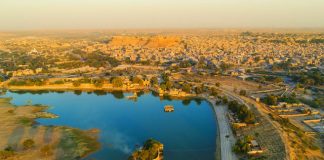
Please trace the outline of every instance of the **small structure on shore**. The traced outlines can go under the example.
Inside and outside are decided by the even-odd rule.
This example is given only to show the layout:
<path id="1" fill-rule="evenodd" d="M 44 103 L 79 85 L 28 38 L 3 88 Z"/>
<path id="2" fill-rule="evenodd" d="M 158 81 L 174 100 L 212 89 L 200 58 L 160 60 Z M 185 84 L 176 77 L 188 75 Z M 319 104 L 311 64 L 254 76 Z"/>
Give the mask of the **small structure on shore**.
<path id="1" fill-rule="evenodd" d="M 170 105 L 166 105 L 164 108 L 164 111 L 167 112 L 173 112 L 174 111 L 174 107 Z"/>
<path id="2" fill-rule="evenodd" d="M 135 93 L 131 96 L 127 96 L 128 99 L 131 99 L 136 100 L 138 97 L 136 92 L 133 92 Z"/>

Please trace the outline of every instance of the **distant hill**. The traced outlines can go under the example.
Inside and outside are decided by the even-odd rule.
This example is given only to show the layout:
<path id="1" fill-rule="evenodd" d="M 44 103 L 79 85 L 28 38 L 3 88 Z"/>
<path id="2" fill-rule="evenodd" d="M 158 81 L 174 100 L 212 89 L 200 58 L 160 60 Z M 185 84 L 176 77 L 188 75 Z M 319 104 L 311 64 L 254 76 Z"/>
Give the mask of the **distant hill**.
<path id="1" fill-rule="evenodd" d="M 114 36 L 108 43 L 108 45 L 113 47 L 130 46 L 134 46 L 152 48 L 163 48 L 176 47 L 180 45 L 181 40 L 179 37 L 175 36 L 157 36 L 147 37 L 127 36 Z"/>

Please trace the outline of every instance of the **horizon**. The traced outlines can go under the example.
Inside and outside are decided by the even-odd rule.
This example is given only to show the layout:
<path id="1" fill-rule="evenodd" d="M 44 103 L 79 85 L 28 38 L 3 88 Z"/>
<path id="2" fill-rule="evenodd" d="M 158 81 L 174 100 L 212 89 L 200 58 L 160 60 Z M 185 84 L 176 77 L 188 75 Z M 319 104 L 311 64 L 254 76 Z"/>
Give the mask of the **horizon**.
<path id="1" fill-rule="evenodd" d="M 63 28 L 57 29 L 59 28 L 45 29 L 0 29 L 0 33 L 26 33 L 33 32 L 37 33 L 48 32 L 52 33 L 67 32 L 83 32 L 87 33 L 94 32 L 132 32 L 136 33 L 137 32 L 144 32 L 142 33 L 149 32 L 180 32 L 178 33 L 185 32 L 195 32 L 199 31 L 208 32 L 212 31 L 217 32 L 258 32 L 262 33 L 264 32 L 295 33 L 295 32 L 300 33 L 298 32 L 304 33 L 302 32 L 311 33 L 320 33 L 324 32 L 324 27 L 280 27 L 274 28 L 258 27 L 260 28 L 254 27 L 240 27 L 242 28 L 236 27 L 238 28 L 231 27 L 225 28 L 219 27 L 216 27 L 212 28 L 84 28 L 80 29 L 76 28 Z"/>
<path id="2" fill-rule="evenodd" d="M 321 15 L 324 15 L 324 11 L 319 7 L 324 5 L 324 2 L 319 0 L 312 0 L 308 1 L 302 0 L 298 1 L 288 0 L 283 2 L 279 0 L 266 0 L 260 1 L 256 0 L 246 1 L 231 0 L 227 1 L 223 0 L 206 0 L 202 2 L 197 0 L 188 0 L 190 1 L 178 0 L 174 1 L 168 0 L 163 1 L 161 0 L 154 1 L 142 0 L 138 0 L 130 2 L 127 0 L 110 0 L 106 1 L 100 0 L 95 0 L 91 1 L 87 0 L 71 0 L 67 1 L 57 0 L 47 0 L 41 1 L 35 0 L 31 0 L 27 2 L 22 2 L 18 0 L 5 0 L 0 3 L 0 20 L 2 24 L 0 27 L 0 31 L 59 30 L 93 30 L 120 29 L 124 30 L 135 29 L 191 29 L 246 28 L 324 28 L 324 21 Z"/>

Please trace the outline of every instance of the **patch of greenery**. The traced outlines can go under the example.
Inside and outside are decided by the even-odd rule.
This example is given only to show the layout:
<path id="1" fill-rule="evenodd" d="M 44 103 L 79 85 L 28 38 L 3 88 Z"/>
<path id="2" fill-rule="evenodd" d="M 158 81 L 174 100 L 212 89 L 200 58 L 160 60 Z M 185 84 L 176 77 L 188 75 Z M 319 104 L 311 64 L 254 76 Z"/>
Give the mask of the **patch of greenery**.
<path id="1" fill-rule="evenodd" d="M 251 148 L 250 143 L 252 139 L 253 141 L 253 137 L 251 136 L 246 136 L 242 139 L 238 139 L 233 148 L 233 150 L 235 153 L 242 154 L 247 154 L 247 152 L 251 150 Z"/>
<path id="2" fill-rule="evenodd" d="M 13 148 L 12 147 L 8 147 L 4 149 L 5 150 L 0 151 L 0 159 L 7 159 L 14 156 L 16 154 Z"/>
<path id="3" fill-rule="evenodd" d="M 34 140 L 30 139 L 28 139 L 24 141 L 23 144 L 24 149 L 27 150 L 32 148 L 36 145 L 35 144 Z"/>
<path id="4" fill-rule="evenodd" d="M 151 160 L 157 158 L 162 151 L 163 147 L 163 144 L 155 140 L 151 139 L 149 139 L 144 143 L 143 148 L 134 152 L 128 159 L 131 160 Z"/>
<path id="5" fill-rule="evenodd" d="M 254 113 L 247 108 L 248 107 L 244 105 L 240 105 L 237 101 L 230 101 L 228 105 L 229 109 L 234 113 L 236 114 L 239 120 L 245 123 L 247 123 L 251 124 L 255 123 L 255 117 Z"/>
<path id="6" fill-rule="evenodd" d="M 324 76 L 318 69 L 314 69 L 306 72 L 302 72 L 298 74 L 295 74 L 292 76 L 291 77 L 294 82 L 299 83 L 305 85 L 323 85 L 324 83 Z"/>
<path id="7" fill-rule="evenodd" d="M 11 80 L 8 84 L 8 85 L 13 86 L 41 86 L 46 84 L 47 80 L 48 79 L 33 78 L 29 78 L 31 79 L 17 79 Z"/>
<path id="8" fill-rule="evenodd" d="M 302 101 L 301 102 L 306 104 L 310 106 L 310 107 L 317 108 L 324 108 L 324 103 L 317 99 L 313 100 L 310 100 L 302 98 L 298 100 Z"/>
<path id="9" fill-rule="evenodd" d="M 63 127 L 62 130 L 62 137 L 58 145 L 60 149 L 64 150 L 64 153 L 60 154 L 58 158 L 58 159 L 65 160 L 75 159 L 79 159 L 83 157 L 92 152 L 96 151 L 100 146 L 95 137 L 91 135 L 84 131 L 76 129 L 67 128 Z"/>
<path id="10" fill-rule="evenodd" d="M 30 126 L 33 125 L 34 121 L 33 119 L 25 117 L 21 117 L 19 120 L 19 123 L 26 126 Z"/>

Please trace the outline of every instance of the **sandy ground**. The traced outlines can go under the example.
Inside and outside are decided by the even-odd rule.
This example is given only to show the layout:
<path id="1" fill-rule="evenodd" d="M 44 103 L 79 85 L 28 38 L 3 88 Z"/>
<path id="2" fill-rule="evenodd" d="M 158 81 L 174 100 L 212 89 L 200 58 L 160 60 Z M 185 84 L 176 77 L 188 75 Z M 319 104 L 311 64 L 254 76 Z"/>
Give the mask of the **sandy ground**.
<path id="1" fill-rule="evenodd" d="M 35 125 L 34 119 L 46 108 L 37 106 L 24 106 L 16 107 L 10 104 L 10 100 L 8 99 L 0 98 L 0 120 L 1 124 L 0 129 L 0 152 L 8 147 L 12 147 L 16 151 L 14 155 L 6 158 L 10 160 L 32 160 L 39 159 L 37 160 L 68 159 L 73 159 L 77 157 L 82 157 L 94 151 L 99 148 L 99 144 L 96 139 L 96 134 L 92 135 L 87 132 L 72 128 L 56 126 L 47 126 Z M 28 139 L 32 139 L 34 142 L 34 146 L 28 149 L 24 148 L 23 142 Z M 45 151 L 46 146 L 49 150 Z M 73 141 L 68 144 L 67 141 Z"/>

